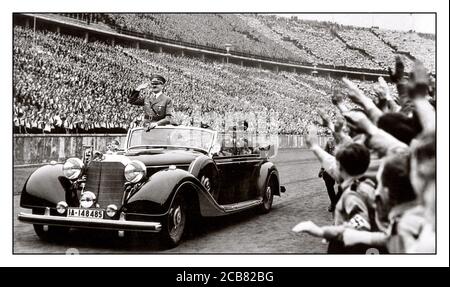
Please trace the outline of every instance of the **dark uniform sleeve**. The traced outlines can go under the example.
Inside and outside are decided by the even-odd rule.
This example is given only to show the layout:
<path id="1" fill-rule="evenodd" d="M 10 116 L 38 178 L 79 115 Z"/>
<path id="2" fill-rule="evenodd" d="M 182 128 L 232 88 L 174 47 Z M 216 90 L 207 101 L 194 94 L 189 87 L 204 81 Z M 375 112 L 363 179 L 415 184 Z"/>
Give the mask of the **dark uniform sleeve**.
<path id="1" fill-rule="evenodd" d="M 173 105 L 172 100 L 173 99 L 169 98 L 166 105 L 166 117 L 169 116 L 171 117 L 173 113 Z"/>
<path id="2" fill-rule="evenodd" d="M 141 96 L 140 98 L 140 91 L 134 90 L 133 90 L 129 96 L 128 99 L 128 103 L 135 105 L 143 106 L 144 104 L 144 100 Z"/>

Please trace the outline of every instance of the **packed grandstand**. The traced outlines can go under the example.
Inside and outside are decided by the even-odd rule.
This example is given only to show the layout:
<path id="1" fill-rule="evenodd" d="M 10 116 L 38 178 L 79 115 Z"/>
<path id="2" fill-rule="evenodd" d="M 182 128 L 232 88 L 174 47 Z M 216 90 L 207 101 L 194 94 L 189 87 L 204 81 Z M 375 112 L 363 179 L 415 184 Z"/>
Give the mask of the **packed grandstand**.
<path id="1" fill-rule="evenodd" d="M 164 53 L 155 53 L 151 51 L 96 41 L 86 41 L 82 38 L 43 29 L 34 29 L 25 25 L 15 25 L 13 50 L 14 62 L 14 133 L 123 133 L 129 128 L 139 124 L 142 113 L 141 108 L 127 104 L 127 97 L 131 90 L 153 73 L 164 74 L 168 80 L 166 92 L 174 101 L 176 123 L 187 125 L 206 124 L 214 129 L 221 130 L 220 122 L 215 119 L 231 112 L 249 113 L 254 112 L 276 113 L 278 118 L 278 133 L 283 134 L 305 134 L 306 128 L 317 120 L 317 111 L 324 108 L 333 120 L 337 113 L 331 104 L 331 96 L 336 91 L 346 91 L 339 77 L 269 70 Z M 348 68 L 387 72 L 388 67 L 393 67 L 396 55 L 402 55 L 407 71 L 411 69 L 415 60 L 420 60 L 430 72 L 435 73 L 435 38 L 431 35 L 424 35 L 413 32 L 405 32 L 343 26 L 334 23 L 309 21 L 270 15 L 239 14 L 90 14 L 62 14 L 53 16 L 117 31 L 133 31 L 144 37 L 152 36 L 213 49 L 224 49 L 224 45 L 232 42 L 232 52 L 268 59 L 337 68 Z M 374 88 L 378 83 L 369 81 L 355 82 L 375 100 Z M 395 93 L 395 86 L 390 84 L 390 90 Z"/>

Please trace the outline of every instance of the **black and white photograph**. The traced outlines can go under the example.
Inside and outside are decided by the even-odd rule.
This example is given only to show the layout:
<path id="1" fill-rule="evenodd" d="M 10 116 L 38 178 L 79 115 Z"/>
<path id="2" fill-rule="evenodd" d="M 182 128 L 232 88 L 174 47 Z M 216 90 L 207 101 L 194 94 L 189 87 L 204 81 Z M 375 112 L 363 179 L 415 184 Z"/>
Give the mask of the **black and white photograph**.
<path id="1" fill-rule="evenodd" d="M 437 224 L 440 215 L 448 218 L 448 204 L 438 212 L 438 199 L 448 203 L 448 190 L 437 188 L 438 161 L 437 156 L 437 133 L 448 128 L 448 95 L 448 90 L 438 89 L 439 82 L 448 80 L 436 71 L 448 74 L 448 65 L 437 61 L 441 33 L 437 33 L 439 14 L 436 10 L 377 12 L 348 12 L 287 10 L 251 11 L 158 11 L 133 9 L 108 12 L 106 5 L 103 10 L 93 9 L 55 11 L 16 9 L 9 14 L 11 22 L 11 88 L 2 95 L 10 99 L 9 136 L 12 140 L 11 190 L 10 212 L 12 256 L 29 255 L 218 255 L 258 255 L 305 256 L 335 254 L 343 257 L 358 254 L 388 262 L 393 255 L 435 256 L 439 254 L 439 233 L 448 235 L 448 228 Z M 438 127 L 438 110 L 447 117 Z"/>

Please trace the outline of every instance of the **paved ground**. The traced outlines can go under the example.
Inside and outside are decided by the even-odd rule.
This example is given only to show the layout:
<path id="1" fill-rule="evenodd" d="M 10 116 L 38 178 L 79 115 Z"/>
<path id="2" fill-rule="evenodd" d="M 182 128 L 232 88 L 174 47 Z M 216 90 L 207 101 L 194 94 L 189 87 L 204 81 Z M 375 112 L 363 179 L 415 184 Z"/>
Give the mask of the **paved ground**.
<path id="1" fill-rule="evenodd" d="M 64 253 L 68 252 L 91 253 L 181 253 L 185 254 L 212 253 L 270 253 L 274 254 L 301 253 L 326 253 L 326 246 L 319 239 L 306 235 L 297 235 L 290 231 L 294 225 L 300 221 L 310 219 L 320 224 L 329 224 L 332 220 L 331 214 L 327 211 L 328 199 L 323 181 L 318 177 L 319 163 L 311 152 L 304 150 L 282 150 L 273 161 L 277 164 L 282 184 L 286 186 L 287 191 L 280 197 L 275 197 L 272 211 L 268 214 L 262 215 L 251 212 L 218 219 L 208 219 L 198 223 L 202 226 L 198 232 L 190 236 L 178 247 L 165 251 L 154 237 L 139 237 L 135 236 L 127 240 L 118 239 L 115 233 L 86 230 L 72 230 L 68 239 L 61 243 L 47 243 L 39 240 L 31 225 L 22 223 L 17 220 L 17 214 L 21 211 L 28 211 L 19 207 L 19 195 L 14 195 L 14 253 Z M 26 176 L 33 169 L 15 169 L 15 194 L 18 193 Z"/>

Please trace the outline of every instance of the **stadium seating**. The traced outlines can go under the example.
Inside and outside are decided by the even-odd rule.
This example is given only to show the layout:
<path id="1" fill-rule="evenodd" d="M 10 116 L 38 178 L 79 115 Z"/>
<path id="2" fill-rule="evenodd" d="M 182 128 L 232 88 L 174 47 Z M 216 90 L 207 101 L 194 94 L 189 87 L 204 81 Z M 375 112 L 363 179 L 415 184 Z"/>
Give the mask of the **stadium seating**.
<path id="1" fill-rule="evenodd" d="M 224 124 L 216 119 L 225 118 L 227 113 L 236 112 L 248 113 L 252 112 L 277 113 L 277 129 L 280 134 L 303 134 L 307 126 L 317 120 L 316 110 L 320 107 L 329 107 L 331 93 L 340 86 L 341 82 L 332 78 L 284 72 L 276 73 L 260 69 L 212 62 L 160 53 L 152 53 L 146 50 L 131 49 L 94 42 L 85 43 L 83 39 L 50 32 L 34 31 L 18 26 L 14 26 L 14 98 L 15 106 L 14 123 L 16 132 L 124 132 L 127 128 L 139 124 L 142 114 L 141 108 L 127 104 L 127 97 L 131 90 L 154 73 L 164 74 L 170 80 L 166 86 L 166 93 L 173 98 L 176 107 L 175 118 L 179 123 L 199 125 L 205 123 L 220 131 Z M 335 24 L 264 15 L 204 14 L 106 14 L 96 18 L 113 27 L 120 27 L 186 42 L 199 44 L 223 49 L 225 43 L 234 43 L 233 50 L 309 63 L 369 69 L 385 69 L 392 64 L 398 49 L 426 62 L 428 67 L 434 68 L 434 41 L 418 34 L 339 26 Z M 372 82 L 359 82 L 360 87 L 373 97 Z M 412 66 L 412 59 L 406 58 L 407 69 Z M 329 108 L 330 116 L 334 117 L 333 109 Z"/>
<path id="2" fill-rule="evenodd" d="M 238 53 L 244 53 L 300 63 L 373 70 L 386 70 L 397 54 L 407 55 L 405 62 L 408 72 L 412 66 L 412 60 L 417 59 L 427 63 L 427 67 L 430 71 L 434 71 L 434 39 L 416 33 L 352 27 L 339 25 L 335 23 L 301 20 L 295 17 L 290 18 L 271 15 L 241 14 L 106 14 L 108 24 L 119 28 L 187 43 L 224 50 L 226 44 L 232 44 L 232 51 Z"/>

